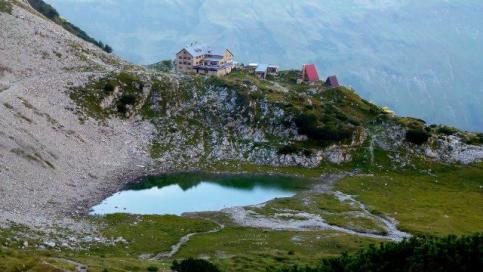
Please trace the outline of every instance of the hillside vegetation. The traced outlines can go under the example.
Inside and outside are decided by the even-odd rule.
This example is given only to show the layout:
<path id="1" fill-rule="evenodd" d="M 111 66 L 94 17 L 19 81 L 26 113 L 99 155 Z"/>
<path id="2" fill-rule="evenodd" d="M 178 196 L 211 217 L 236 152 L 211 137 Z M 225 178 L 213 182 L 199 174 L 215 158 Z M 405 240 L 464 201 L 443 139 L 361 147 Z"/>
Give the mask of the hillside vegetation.
<path id="1" fill-rule="evenodd" d="M 105 52 L 110 53 L 113 51 L 109 45 L 105 44 L 101 41 L 96 40 L 90 36 L 84 31 L 60 16 L 58 12 L 50 5 L 46 3 L 42 0 L 28 0 L 29 4 L 36 10 L 45 16 L 49 19 L 60 25 L 65 29 L 71 33 L 84 40 L 97 46 L 105 51 Z"/>
<path id="2" fill-rule="evenodd" d="M 408 165 L 413 158 L 430 156 L 431 160 L 447 162 L 466 162 L 481 158 L 482 133 L 469 133 L 442 126 L 433 125 L 429 126 L 422 120 L 393 116 L 386 113 L 384 109 L 363 99 L 352 90 L 345 87 L 328 88 L 320 84 L 312 86 L 294 84 L 296 71 L 288 71 L 270 80 L 261 80 L 245 72 L 235 72 L 223 78 L 191 76 L 175 77 L 163 73 L 140 74 L 125 72 L 109 75 L 92 82 L 85 87 L 73 89 L 70 97 L 79 104 L 79 114 L 101 120 L 116 117 L 130 120 L 137 116 L 152 123 L 157 131 L 151 147 L 152 158 L 174 163 L 179 166 L 180 162 L 172 161 L 176 156 L 187 157 L 197 165 L 202 166 L 218 161 L 230 161 L 234 163 L 251 163 L 278 166 L 295 166 L 316 167 L 323 161 L 339 164 L 349 162 L 364 164 L 364 157 L 373 160 L 375 149 L 391 153 L 390 164 Z M 465 144 L 477 145 L 468 149 Z"/>
<path id="3" fill-rule="evenodd" d="M 454 236 L 449 236 L 442 238 L 419 237 L 410 239 L 399 243 L 392 243 L 380 244 L 379 247 L 373 246 L 369 247 L 351 255 L 345 254 L 337 258 L 323 260 L 319 266 L 311 268 L 309 267 L 294 267 L 290 269 L 278 270 L 281 272 L 344 272 L 370 271 L 392 272 L 421 271 L 462 271 L 479 271 L 483 266 L 481 258 L 483 242 L 483 234 L 473 234 L 475 235 L 458 237 Z"/>
<path id="4" fill-rule="evenodd" d="M 328 225 L 354 232 L 358 235 L 329 230 L 312 229 L 308 231 L 260 229 L 237 221 L 227 212 L 194 215 L 197 220 L 212 220 L 225 227 L 218 232 L 201 234 L 193 237 L 172 259 L 160 261 L 159 267 L 168 265 L 171 260 L 202 256 L 211 260 L 223 271 L 264 271 L 298 264 L 316 267 L 318 259 L 338 256 L 343 252 L 354 252 L 362 247 L 379 242 L 378 238 L 359 236 L 369 234 L 378 237 L 393 237 L 394 233 L 380 218 L 393 218 L 397 229 L 414 235 L 418 234 L 440 236 L 451 234 L 470 234 L 481 229 L 479 205 L 481 201 L 481 165 L 475 163 L 481 160 L 481 134 L 465 132 L 442 126 L 428 125 L 422 120 L 390 115 L 382 108 L 363 99 L 352 90 L 346 87 L 328 88 L 321 84 L 311 85 L 299 85 L 294 82 L 298 71 L 284 71 L 277 77 L 261 80 L 246 72 L 235 72 L 223 78 L 179 75 L 165 73 L 123 70 L 94 78 L 86 85 L 70 88 L 69 96 L 78 106 L 74 111 L 83 123 L 93 119 L 101 125 L 113 120 L 131 121 L 136 120 L 150 123 L 154 128 L 149 150 L 154 166 L 164 170 L 199 170 L 232 172 L 279 173 L 319 178 L 325 173 L 351 173 L 328 191 L 305 191 L 290 198 L 276 199 L 261 207 L 244 207 L 250 216 L 287 223 L 307 220 L 299 214 L 323 219 Z M 143 267 L 137 260 L 130 259 L 126 254 L 154 254 L 172 240 L 159 241 L 159 247 L 142 246 L 141 240 L 134 239 L 134 233 L 163 236 L 169 229 L 158 230 L 144 229 L 140 222 L 171 222 L 167 217 L 129 217 L 122 218 L 122 237 L 133 237 L 126 247 L 101 247 L 98 252 L 110 260 L 121 258 L 136 267 Z M 104 267 L 115 268 L 110 264 L 102 265 L 98 259 L 73 254 L 72 257 L 100 270 Z M 454 165 L 455 161 L 472 165 Z"/>
<path id="5" fill-rule="evenodd" d="M 0 0 L 0 12 L 4 12 L 10 14 L 12 11 L 12 7 L 11 3 L 10 3 L 5 0 Z"/>
<path id="6" fill-rule="evenodd" d="M 152 64 L 144 66 L 148 69 L 149 69 L 161 72 L 170 72 L 174 70 L 173 60 L 164 60 L 159 62 Z"/>
<path id="7" fill-rule="evenodd" d="M 459 271 L 463 272 L 478 271 L 483 267 L 481 260 L 483 237 L 481 233 L 468 236 L 449 236 L 438 238 L 424 236 L 416 237 L 397 243 L 382 243 L 378 246 L 372 245 L 357 252 L 352 254 L 345 253 L 339 257 L 322 259 L 319 265 L 313 267 L 307 266 L 295 266 L 287 268 L 273 270 L 268 268 L 267 271 L 290 272 L 338 272 L 379 271 L 383 272 L 430 271 L 451 271 L 455 272 Z M 216 266 L 205 260 L 189 258 L 180 262 L 176 260 L 173 262 L 172 269 L 181 272 L 217 272 L 222 271 Z"/>
<path id="8" fill-rule="evenodd" d="M 439 125 L 428 125 L 422 120 L 390 115 L 382 108 L 363 99 L 352 90 L 346 87 L 328 88 L 321 84 L 311 85 L 295 84 L 298 71 L 285 71 L 279 76 L 261 80 L 246 72 L 235 72 L 223 78 L 175 75 L 160 73 L 132 73 L 125 71 L 102 77 L 81 88 L 73 88 L 70 95 L 79 106 L 78 113 L 85 118 L 94 118 L 101 122 L 114 118 L 129 120 L 140 118 L 151 123 L 156 130 L 150 149 L 151 155 L 155 162 L 169 169 L 205 169 L 211 171 L 224 171 L 295 174 L 310 177 L 320 177 L 321 173 L 334 172 L 351 172 L 360 174 L 343 178 L 335 187 L 333 192 L 302 192 L 290 198 L 276 199 L 261 207 L 245 207 L 254 217 L 281 220 L 304 220 L 299 214 L 318 216 L 331 225 L 358 232 L 385 236 L 390 232 L 377 216 L 394 218 L 400 230 L 413 234 L 441 236 L 452 234 L 470 234 L 482 228 L 480 207 L 482 169 L 480 165 L 460 166 L 449 164 L 457 161 L 471 163 L 481 160 L 481 134 L 466 132 Z M 223 271 L 263 271 L 267 268 L 275 269 L 288 264 L 314 264 L 314 257 L 325 258 L 372 243 L 373 239 L 359 237 L 357 241 L 348 241 L 349 237 L 339 233 L 336 239 L 328 241 L 332 232 L 263 231 L 236 224 L 224 215 L 204 215 L 227 225 L 221 232 L 196 236 L 175 257 L 180 258 L 207 256 Z M 341 196 L 353 196 L 353 200 L 341 200 Z M 219 254 L 231 256 L 222 259 Z M 317 237 L 327 237 L 320 242 Z"/>

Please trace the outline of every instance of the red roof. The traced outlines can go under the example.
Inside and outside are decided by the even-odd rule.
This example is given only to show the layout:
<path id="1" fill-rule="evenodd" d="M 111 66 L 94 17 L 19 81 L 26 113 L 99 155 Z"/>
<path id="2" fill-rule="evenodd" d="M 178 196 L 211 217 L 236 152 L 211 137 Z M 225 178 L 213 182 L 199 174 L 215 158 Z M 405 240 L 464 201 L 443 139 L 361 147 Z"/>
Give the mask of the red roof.
<path id="1" fill-rule="evenodd" d="M 332 87 L 338 87 L 340 86 L 338 80 L 336 76 L 335 75 L 333 76 L 328 77 L 326 81 L 326 85 Z"/>
<path id="2" fill-rule="evenodd" d="M 304 74 L 304 80 L 310 82 L 312 82 L 319 81 L 319 77 L 316 66 L 313 64 L 305 64 L 303 68 Z"/>

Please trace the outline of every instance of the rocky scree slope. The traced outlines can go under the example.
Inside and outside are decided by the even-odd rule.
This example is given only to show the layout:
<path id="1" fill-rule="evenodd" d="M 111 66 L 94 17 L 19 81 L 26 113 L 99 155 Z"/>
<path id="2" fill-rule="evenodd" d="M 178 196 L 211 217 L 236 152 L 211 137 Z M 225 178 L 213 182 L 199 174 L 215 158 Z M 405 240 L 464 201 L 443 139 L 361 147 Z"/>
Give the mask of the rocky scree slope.
<path id="1" fill-rule="evenodd" d="M 12 7 L 11 13 L 0 11 L 0 223 L 13 222 L 35 226 L 44 227 L 57 220 L 64 221 L 65 216 L 74 214 L 78 211 L 85 211 L 90 204 L 91 199 L 102 198 L 107 188 L 110 193 L 113 187 L 120 186 L 116 179 L 120 175 L 149 159 L 142 149 L 142 144 L 148 141 L 150 126 L 118 119 L 113 119 L 100 125 L 95 119 L 81 120 L 74 110 L 76 106 L 69 97 L 68 92 L 71 87 L 84 85 L 93 79 L 126 67 L 125 62 L 74 36 L 58 25 L 48 20 L 29 6 L 26 1 L 9 1 Z"/>

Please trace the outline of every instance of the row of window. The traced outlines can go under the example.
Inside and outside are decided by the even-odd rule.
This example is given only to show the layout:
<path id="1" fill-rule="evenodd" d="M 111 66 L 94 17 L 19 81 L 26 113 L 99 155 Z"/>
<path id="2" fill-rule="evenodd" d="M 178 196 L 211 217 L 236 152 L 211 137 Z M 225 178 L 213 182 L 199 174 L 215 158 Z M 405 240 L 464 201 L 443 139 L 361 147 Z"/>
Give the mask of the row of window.
<path id="1" fill-rule="evenodd" d="M 202 63 L 205 64 L 203 65 L 223 65 L 226 63 L 222 61 L 217 62 L 219 61 L 207 61 Z M 179 61 L 178 64 L 183 65 L 192 65 L 192 63 L 191 62 L 183 61 Z M 198 62 L 197 62 L 194 64 L 197 65 L 202 64 Z"/>
<path id="2" fill-rule="evenodd" d="M 192 58 L 187 56 L 179 56 L 178 59 L 191 60 L 192 60 Z M 193 58 L 197 59 L 201 59 L 205 57 L 206 56 L 197 56 Z"/>

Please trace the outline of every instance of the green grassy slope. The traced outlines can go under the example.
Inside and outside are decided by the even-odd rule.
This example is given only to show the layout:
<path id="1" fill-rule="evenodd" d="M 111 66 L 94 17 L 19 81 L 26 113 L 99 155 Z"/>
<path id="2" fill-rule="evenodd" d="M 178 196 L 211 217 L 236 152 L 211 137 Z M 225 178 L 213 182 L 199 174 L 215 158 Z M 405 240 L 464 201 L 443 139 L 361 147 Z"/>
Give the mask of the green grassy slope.
<path id="1" fill-rule="evenodd" d="M 316 265 L 320 258 L 337 256 L 343 252 L 353 252 L 370 244 L 376 244 L 381 241 L 330 231 L 310 231 L 304 232 L 263 230 L 237 226 L 224 216 L 215 213 L 210 215 L 201 215 L 199 219 L 173 216 L 137 216 L 115 215 L 93 219 L 101 227 L 101 233 L 106 237 L 112 239 L 123 236 L 124 242 L 109 246 L 95 243 L 81 250 L 39 250 L 37 246 L 40 241 L 29 240 L 29 246 L 24 249 L 23 240 L 11 239 L 19 235 L 15 229 L 2 231 L 1 238 L 0 260 L 2 271 L 17 271 L 27 266 L 33 271 L 55 271 L 55 267 L 69 267 L 69 263 L 54 258 L 58 257 L 77 261 L 89 266 L 90 271 L 147 271 L 147 267 L 154 266 L 166 272 L 172 260 L 151 261 L 140 259 L 143 254 L 153 254 L 167 251 L 183 235 L 193 232 L 204 232 L 217 226 L 212 222 L 201 218 L 205 217 L 225 224 L 225 229 L 217 233 L 201 234 L 192 238 L 174 258 L 181 259 L 189 257 L 206 258 L 220 266 L 225 271 L 264 271 L 268 267 L 274 269 L 289 265 Z M 375 213 L 387 215 L 397 219 L 400 223 L 399 228 L 414 234 L 420 234 L 442 236 L 448 234 L 469 234 L 481 231 L 483 219 L 482 203 L 483 169 L 481 165 L 465 166 L 431 165 L 432 172 L 404 171 L 386 171 L 374 172 L 370 175 L 347 177 L 335 186 L 338 190 L 353 195 Z M 276 208 L 286 208 L 322 214 L 328 213 L 341 214 L 355 209 L 327 195 L 310 194 L 305 196 L 310 198 L 311 205 L 307 206 L 300 200 L 307 199 L 299 195 L 292 198 L 275 200 L 263 209 L 262 213 L 269 215 Z M 329 218 L 330 223 L 346 226 L 353 218 Z M 370 229 L 374 226 L 359 223 L 362 228 Z M 314 169 L 309 169 L 306 175 L 311 176 Z M 304 174 L 303 170 L 299 168 L 299 174 Z M 323 173 L 323 169 L 319 169 L 319 174 Z"/>
<path id="2" fill-rule="evenodd" d="M 346 178 L 338 184 L 337 188 L 342 191 L 356 196 L 371 209 L 395 218 L 400 222 L 400 228 L 415 234 L 437 235 L 458 234 L 465 234 L 483 230 L 483 166 L 461 166 L 437 165 L 429 175 L 412 171 L 378 173 L 373 176 L 358 176 Z"/>

